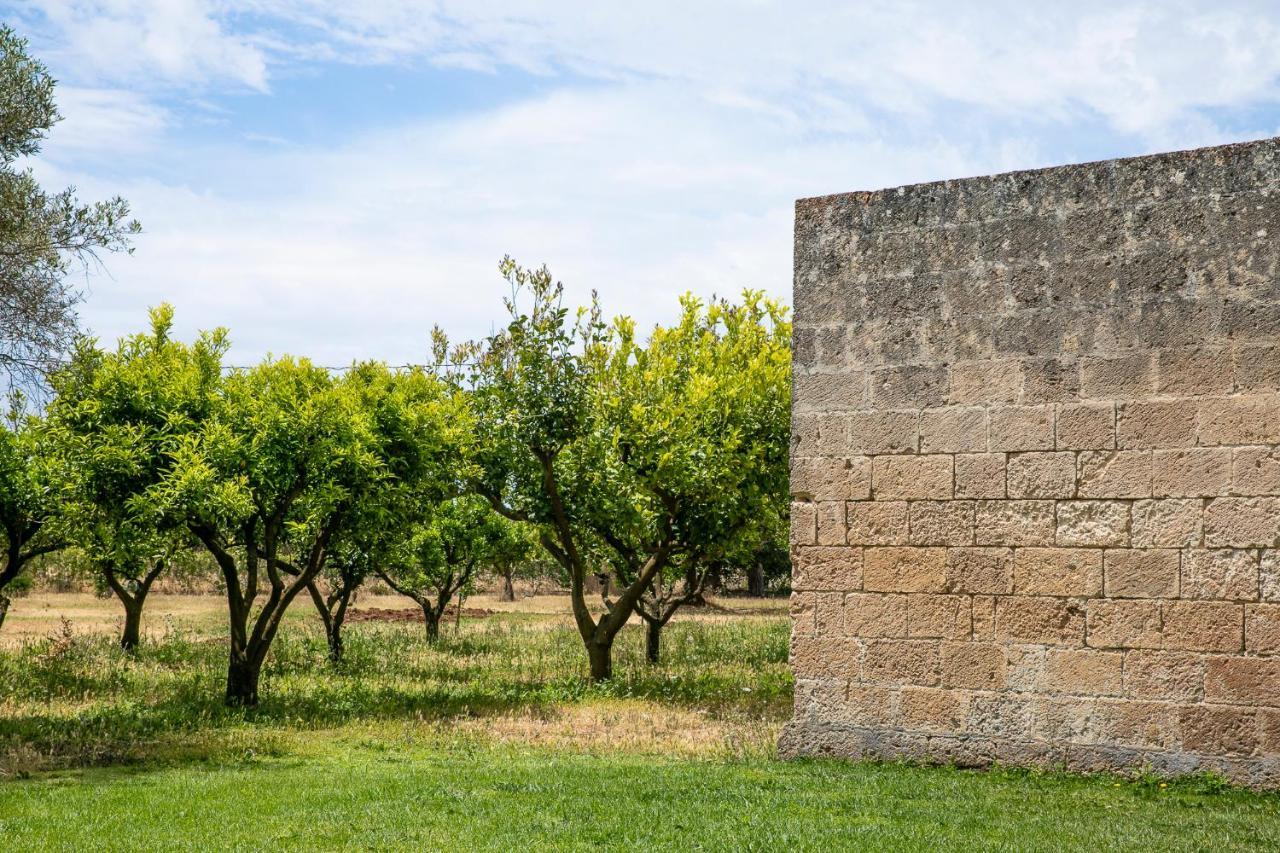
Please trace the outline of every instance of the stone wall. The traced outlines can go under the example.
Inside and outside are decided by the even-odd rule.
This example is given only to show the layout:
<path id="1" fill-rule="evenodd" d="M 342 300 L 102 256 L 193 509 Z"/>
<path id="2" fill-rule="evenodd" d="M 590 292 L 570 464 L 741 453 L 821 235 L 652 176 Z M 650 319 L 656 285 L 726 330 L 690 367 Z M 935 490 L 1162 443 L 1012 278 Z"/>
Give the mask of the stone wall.
<path id="1" fill-rule="evenodd" d="M 971 764 L 995 761 L 1086 769 L 1148 768 L 1160 774 L 1210 770 L 1253 785 L 1280 785 L 1280 194 L 1280 141 L 1264 142 L 802 200 L 796 207 L 792 514 L 795 716 L 780 740 L 782 754 L 906 757 Z"/>

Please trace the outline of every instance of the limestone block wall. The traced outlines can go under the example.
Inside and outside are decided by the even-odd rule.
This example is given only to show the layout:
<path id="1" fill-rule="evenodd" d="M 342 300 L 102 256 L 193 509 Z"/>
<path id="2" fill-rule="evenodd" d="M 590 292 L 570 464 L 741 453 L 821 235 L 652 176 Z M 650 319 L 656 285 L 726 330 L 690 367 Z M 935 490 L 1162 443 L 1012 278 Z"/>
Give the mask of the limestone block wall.
<path id="1" fill-rule="evenodd" d="M 1280 785 L 1280 239 L 1280 141 L 1263 142 L 801 200 L 796 206 L 792 524 L 795 716 L 780 740 L 782 754 L 908 757 L 973 764 L 998 761 L 1089 769 L 1148 768 L 1157 772 L 1213 771 L 1255 785 Z"/>

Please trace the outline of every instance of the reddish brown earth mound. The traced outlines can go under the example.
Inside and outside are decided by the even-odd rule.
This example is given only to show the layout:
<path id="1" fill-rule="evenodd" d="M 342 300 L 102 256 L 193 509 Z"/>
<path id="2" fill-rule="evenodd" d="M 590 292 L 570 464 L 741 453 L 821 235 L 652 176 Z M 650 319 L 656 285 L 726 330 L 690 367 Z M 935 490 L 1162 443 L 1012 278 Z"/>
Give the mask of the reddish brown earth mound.
<path id="1" fill-rule="evenodd" d="M 401 609 L 373 607 L 350 611 L 346 618 L 347 623 L 376 621 L 381 622 L 417 622 L 422 620 L 422 612 L 418 609 Z M 471 608 L 463 607 L 462 616 L 469 618 L 485 618 L 493 615 L 494 611 L 481 608 Z M 457 608 L 448 608 L 444 615 L 444 619 L 452 619 L 457 617 Z"/>

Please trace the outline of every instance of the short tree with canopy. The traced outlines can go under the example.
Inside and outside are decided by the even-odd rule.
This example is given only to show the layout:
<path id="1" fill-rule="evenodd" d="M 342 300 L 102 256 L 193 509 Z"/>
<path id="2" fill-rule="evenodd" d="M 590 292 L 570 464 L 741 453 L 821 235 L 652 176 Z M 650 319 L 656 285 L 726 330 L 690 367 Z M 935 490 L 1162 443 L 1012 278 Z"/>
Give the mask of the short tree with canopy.
<path id="1" fill-rule="evenodd" d="M 488 442 L 478 455 L 482 470 L 475 487 L 504 516 L 537 524 L 542 545 L 568 572 L 573 615 L 588 655 L 591 678 L 598 680 L 612 676 L 612 643 L 658 575 L 679 560 L 724 550 L 751 524 L 756 501 L 785 489 L 786 467 L 777 461 L 776 421 L 785 421 L 787 385 L 790 329 L 781 307 L 753 293 L 736 309 L 718 301 L 711 308 L 687 298 L 680 328 L 655 332 L 653 350 L 636 343 L 634 324 L 624 317 L 605 325 L 596 306 L 580 311 L 572 325 L 562 302 L 563 291 L 546 269 L 527 270 L 506 259 L 501 269 L 513 287 L 510 324 L 487 341 L 473 374 L 478 419 Z M 615 568 L 622 584 L 603 615 L 594 615 L 586 603 L 586 578 L 599 567 L 599 556 Z M 730 374 L 744 369 L 764 372 L 734 379 Z"/>
<path id="2" fill-rule="evenodd" d="M 48 408 L 48 427 L 68 462 L 68 482 L 63 509 L 68 535 L 83 551 L 97 581 L 120 599 L 125 615 L 120 645 L 130 650 L 139 644 L 144 603 L 153 583 L 168 566 L 175 552 L 192 542 L 182 517 L 166 510 L 166 480 L 178 442 L 210 417 L 221 386 L 221 358 L 227 347 L 223 329 L 201 335 L 191 345 L 172 339 L 172 306 L 163 305 L 150 312 L 151 330 L 122 339 L 114 351 L 104 352 L 88 337 L 77 341 L 70 363 L 51 377 L 55 395 Z"/>
<path id="3" fill-rule="evenodd" d="M 378 576 L 394 590 L 414 601 L 422 610 L 427 641 L 433 643 L 438 639 L 440 626 L 449 605 L 456 599 L 459 610 L 480 570 L 507 556 L 528 540 L 520 525 L 496 514 L 485 500 L 470 494 L 444 501 L 427 511 L 427 517 L 418 525 L 398 556 L 377 570 Z"/>

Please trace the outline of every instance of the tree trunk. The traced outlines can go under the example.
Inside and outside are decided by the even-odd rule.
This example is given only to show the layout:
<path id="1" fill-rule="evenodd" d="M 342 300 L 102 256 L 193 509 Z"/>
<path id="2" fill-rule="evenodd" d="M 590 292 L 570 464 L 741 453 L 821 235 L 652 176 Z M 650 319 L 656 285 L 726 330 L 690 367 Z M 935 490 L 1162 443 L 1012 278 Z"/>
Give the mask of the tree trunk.
<path id="1" fill-rule="evenodd" d="M 500 597 L 500 601 L 511 602 L 515 601 L 515 596 L 513 582 L 513 570 L 509 569 L 503 572 L 503 588 Z"/>
<path id="2" fill-rule="evenodd" d="M 120 641 L 121 648 L 128 652 L 137 648 L 140 642 L 140 634 L 141 620 L 145 591 L 140 591 L 135 596 L 122 598 L 125 612 L 124 625 Z"/>
<path id="3" fill-rule="evenodd" d="M 599 682 L 611 679 L 612 675 L 612 664 L 611 657 L 612 637 L 604 641 L 595 641 L 587 643 L 587 648 L 590 666 L 590 677 L 593 682 Z"/>
<path id="4" fill-rule="evenodd" d="M 344 647 L 341 633 L 342 623 L 340 619 L 335 618 L 326 626 L 326 630 L 329 652 L 329 661 L 333 664 L 338 664 L 342 662 Z"/>
<path id="5" fill-rule="evenodd" d="M 255 708 L 258 704 L 258 689 L 260 666 L 247 654 L 237 655 L 234 649 L 229 662 L 225 696 L 226 705 L 249 708 Z"/>
<path id="6" fill-rule="evenodd" d="M 424 620 L 426 639 L 429 644 L 435 644 L 439 638 L 439 627 L 440 617 L 430 605 L 422 605 Z"/>
<path id="7" fill-rule="evenodd" d="M 0 592 L 0 627 L 2 627 L 11 603 L 11 599 Z"/>
<path id="8" fill-rule="evenodd" d="M 661 635 L 663 624 L 660 620 L 652 620 L 646 619 L 646 657 L 649 664 L 655 665 L 659 663 L 660 655 Z"/>
<path id="9" fill-rule="evenodd" d="M 764 565 L 757 559 L 748 570 L 748 594 L 753 597 L 763 597 L 765 593 L 765 586 Z"/>

